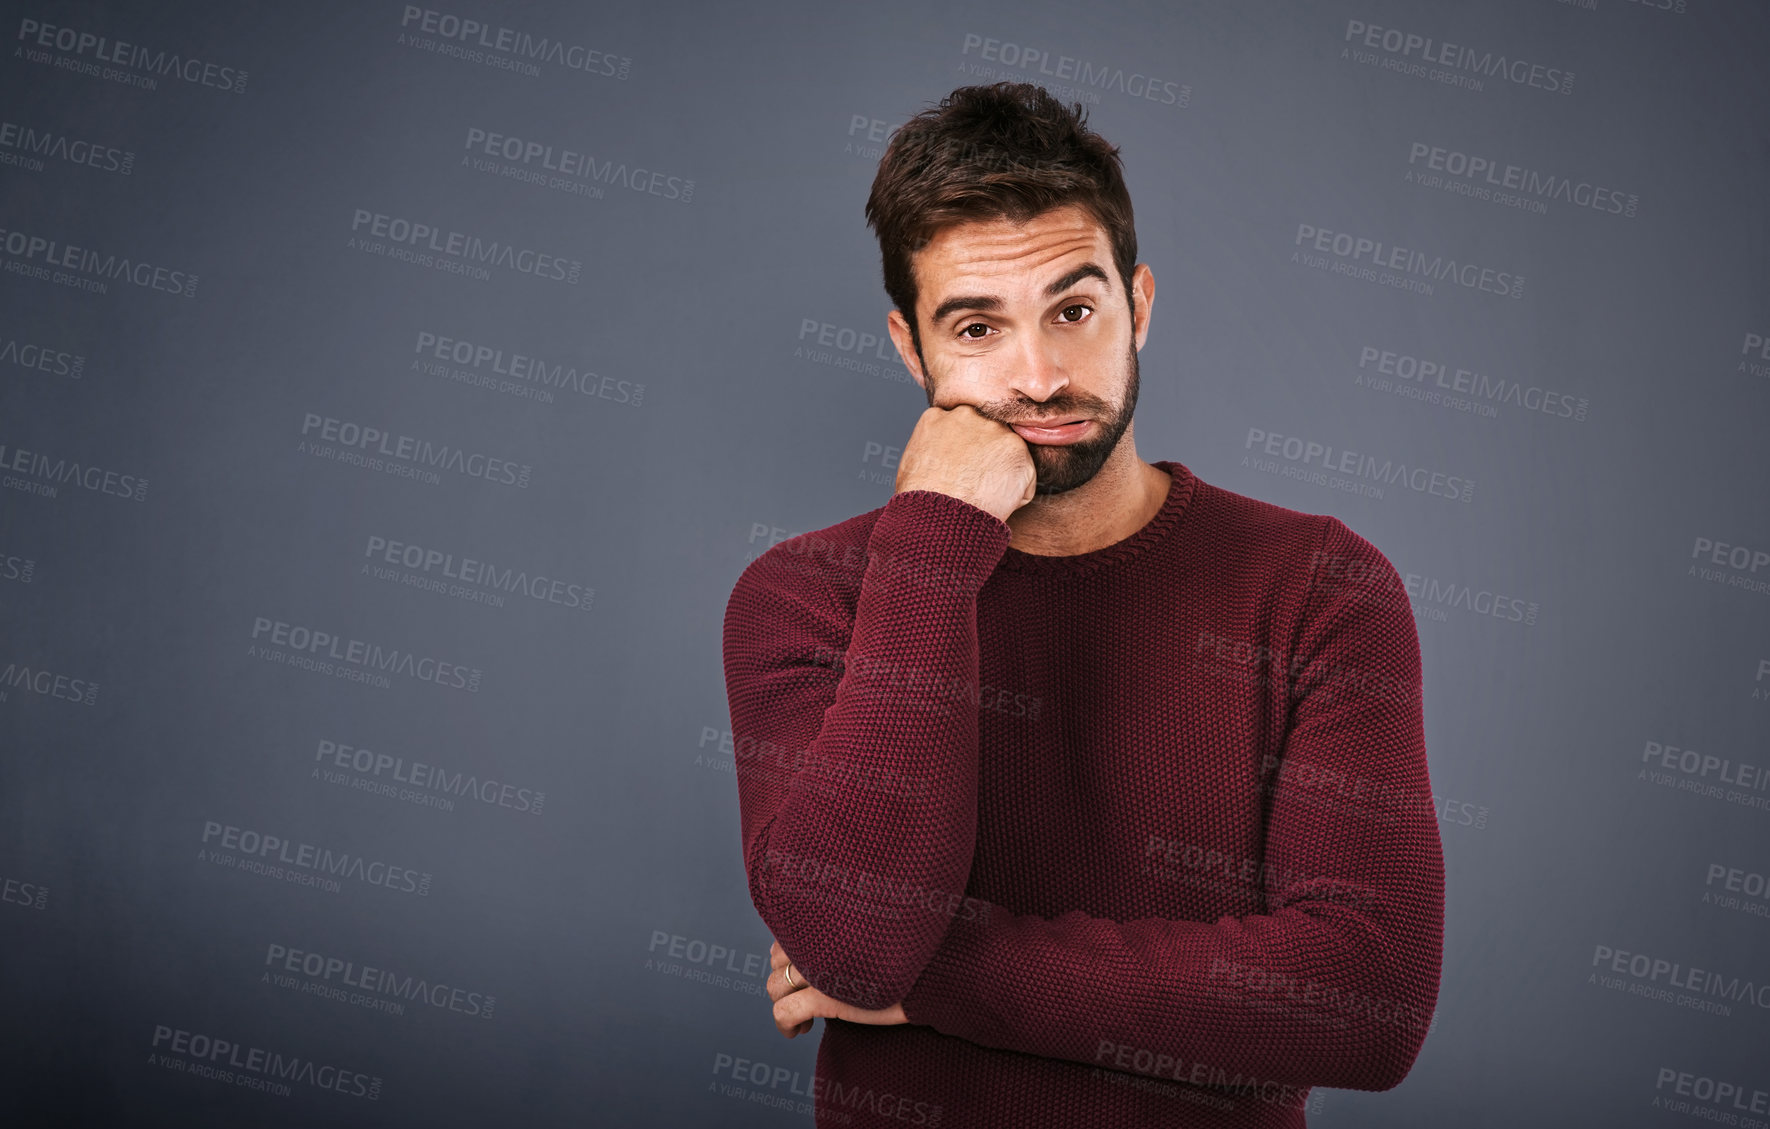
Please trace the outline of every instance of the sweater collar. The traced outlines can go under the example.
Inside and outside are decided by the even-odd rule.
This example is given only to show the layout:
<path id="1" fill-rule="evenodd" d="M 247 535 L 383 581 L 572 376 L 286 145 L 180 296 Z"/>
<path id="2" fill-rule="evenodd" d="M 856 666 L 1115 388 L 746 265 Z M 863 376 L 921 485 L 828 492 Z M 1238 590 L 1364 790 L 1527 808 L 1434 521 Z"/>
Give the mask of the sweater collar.
<path id="1" fill-rule="evenodd" d="M 1029 553 L 1008 545 L 997 567 L 1024 573 L 1070 575 L 1084 574 L 1143 555 L 1166 537 L 1178 525 L 1192 497 L 1197 480 L 1186 466 L 1173 460 L 1159 460 L 1151 464 L 1168 472 L 1171 477 L 1170 489 L 1162 506 L 1143 527 L 1120 541 L 1085 553 L 1069 555 L 1046 555 Z"/>

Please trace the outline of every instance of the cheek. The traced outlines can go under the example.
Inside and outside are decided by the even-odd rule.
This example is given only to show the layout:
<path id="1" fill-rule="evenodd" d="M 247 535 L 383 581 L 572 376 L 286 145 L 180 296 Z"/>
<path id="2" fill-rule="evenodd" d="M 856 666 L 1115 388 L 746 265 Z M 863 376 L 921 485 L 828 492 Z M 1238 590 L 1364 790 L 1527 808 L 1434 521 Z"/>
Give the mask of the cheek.
<path id="1" fill-rule="evenodd" d="M 1081 371 L 1108 371 L 1119 363 L 1121 355 L 1118 349 L 1105 347 L 1105 336 L 1100 333 L 1075 332 L 1060 337 L 1053 346 L 1054 353 L 1063 359 L 1065 363 Z"/>
<path id="2" fill-rule="evenodd" d="M 956 390 L 987 386 L 998 380 L 1003 370 L 1005 359 L 999 355 L 971 355 L 967 356 L 948 356 L 937 370 L 937 377 L 944 386 Z"/>
<path id="3" fill-rule="evenodd" d="M 1083 334 L 1077 333 L 1055 343 L 1049 355 L 1053 361 L 1060 364 L 1076 387 L 1088 389 L 1098 395 L 1110 397 L 1115 389 L 1125 381 L 1128 370 L 1127 354 L 1121 344 L 1108 344 L 1109 339 L 1103 334 Z"/>

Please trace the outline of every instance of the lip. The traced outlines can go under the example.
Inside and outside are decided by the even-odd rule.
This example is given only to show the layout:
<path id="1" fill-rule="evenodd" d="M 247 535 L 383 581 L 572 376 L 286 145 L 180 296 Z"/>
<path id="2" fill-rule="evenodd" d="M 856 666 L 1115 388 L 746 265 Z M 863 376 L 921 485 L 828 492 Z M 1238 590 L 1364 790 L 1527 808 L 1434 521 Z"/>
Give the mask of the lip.
<path id="1" fill-rule="evenodd" d="M 1044 445 L 1061 445 L 1073 442 L 1081 438 L 1093 421 L 1084 419 L 1053 426 L 1040 426 L 1028 424 L 1010 424 L 1011 428 L 1025 440 L 1032 443 Z"/>

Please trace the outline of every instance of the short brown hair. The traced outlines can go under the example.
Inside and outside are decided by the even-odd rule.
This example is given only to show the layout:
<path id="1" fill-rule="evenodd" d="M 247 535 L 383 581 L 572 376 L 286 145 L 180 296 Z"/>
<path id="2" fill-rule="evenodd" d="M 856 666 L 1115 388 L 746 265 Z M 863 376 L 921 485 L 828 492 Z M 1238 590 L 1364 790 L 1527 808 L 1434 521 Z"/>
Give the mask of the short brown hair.
<path id="1" fill-rule="evenodd" d="M 882 158 L 864 211 L 880 242 L 885 291 L 910 324 L 919 351 L 919 331 L 915 310 L 918 293 L 911 258 L 942 228 L 959 222 L 1005 218 L 1018 224 L 1055 207 L 1079 203 L 1104 226 L 1129 304 L 1133 305 L 1131 279 L 1137 248 L 1131 204 L 1117 148 L 1086 126 L 1086 111 L 1079 102 L 1067 107 L 1035 84 L 999 82 L 957 88 L 933 108 L 918 113 L 895 132 Z"/>

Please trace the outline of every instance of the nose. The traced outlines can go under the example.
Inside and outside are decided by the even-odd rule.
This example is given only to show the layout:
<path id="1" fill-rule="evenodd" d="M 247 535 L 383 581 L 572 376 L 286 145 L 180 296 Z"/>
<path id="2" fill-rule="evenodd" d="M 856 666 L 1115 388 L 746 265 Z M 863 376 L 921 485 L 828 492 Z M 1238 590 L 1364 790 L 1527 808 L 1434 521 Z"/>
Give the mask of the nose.
<path id="1" fill-rule="evenodd" d="M 1032 401 L 1043 403 L 1064 389 L 1070 381 L 1056 345 L 1041 334 L 1034 333 L 1021 335 L 1019 347 L 1008 360 L 1012 367 L 1009 387 Z"/>

